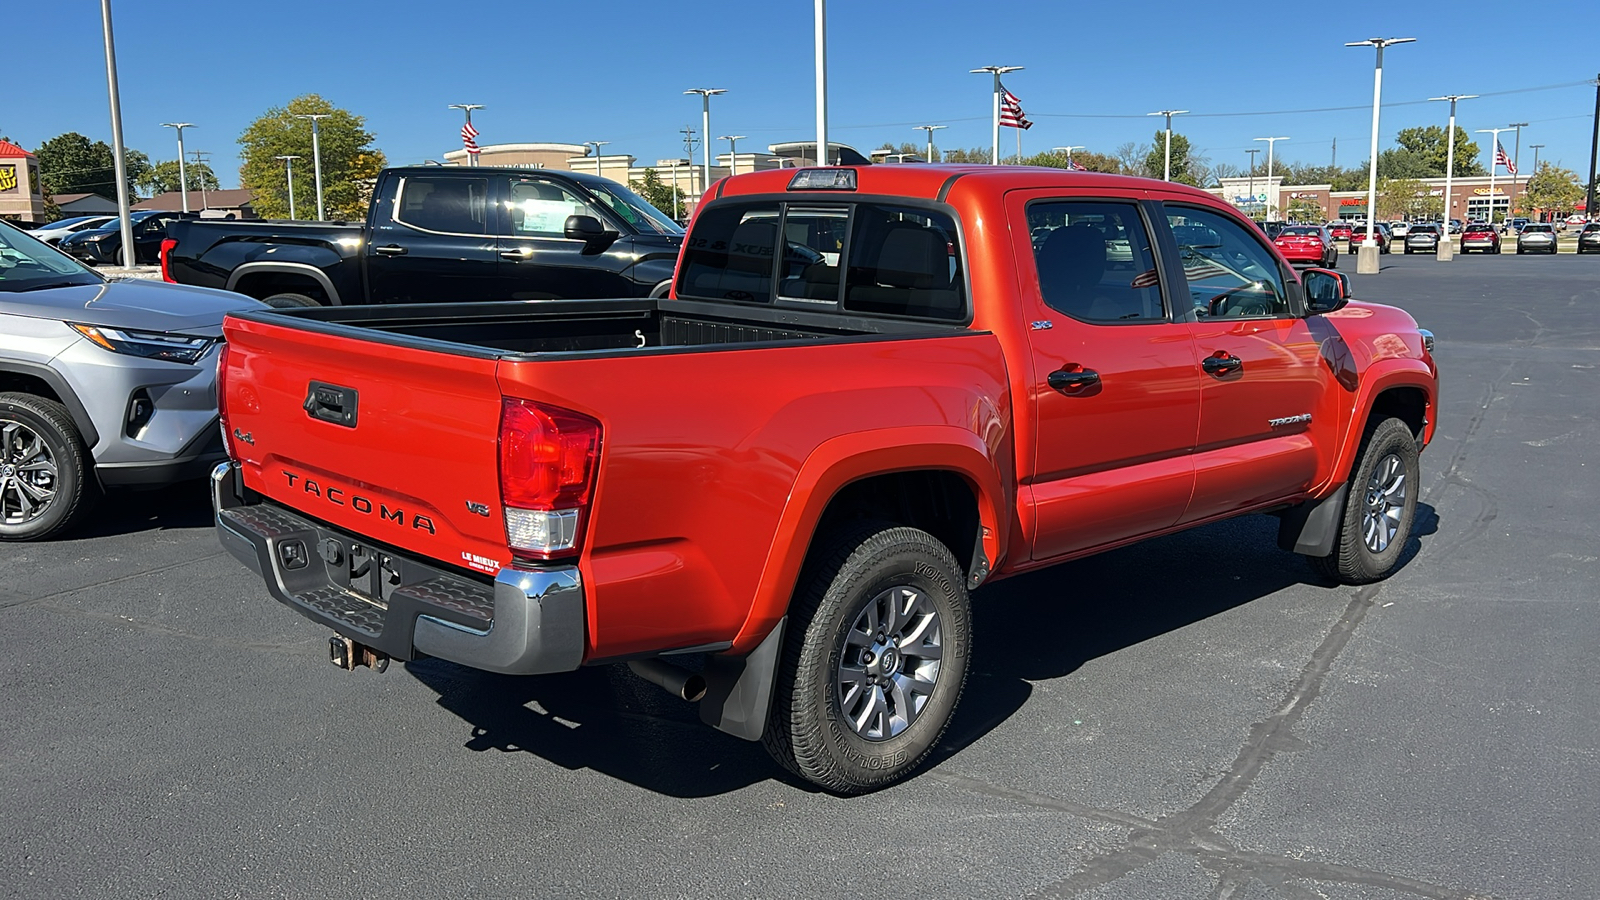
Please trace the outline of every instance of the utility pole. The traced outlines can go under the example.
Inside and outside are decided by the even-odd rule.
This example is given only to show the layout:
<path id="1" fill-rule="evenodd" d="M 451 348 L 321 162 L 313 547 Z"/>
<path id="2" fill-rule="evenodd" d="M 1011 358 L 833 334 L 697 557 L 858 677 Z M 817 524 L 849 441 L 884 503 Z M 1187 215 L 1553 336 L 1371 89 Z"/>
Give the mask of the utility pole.
<path id="1" fill-rule="evenodd" d="M 933 131 L 949 127 L 944 125 L 922 125 L 913 127 L 917 130 L 922 130 L 926 132 L 926 140 L 927 146 L 926 157 L 926 161 L 930 163 L 934 162 L 933 155 Z"/>
<path id="2" fill-rule="evenodd" d="M 329 114 L 297 114 L 293 118 L 310 120 L 312 127 L 314 171 L 314 177 L 316 198 L 317 220 L 324 221 L 323 188 L 320 160 L 319 119 L 332 116 Z"/>
<path id="3" fill-rule="evenodd" d="M 1414 42 L 1415 38 L 1386 38 L 1374 37 L 1362 41 L 1346 43 L 1346 47 L 1373 46 L 1376 50 L 1369 172 L 1368 207 L 1365 237 L 1358 252 L 1357 269 L 1358 274 L 1377 274 L 1381 269 L 1378 257 L 1379 249 L 1376 243 L 1377 226 L 1376 207 L 1376 172 L 1379 137 L 1379 116 L 1381 104 L 1381 87 L 1384 49 L 1393 45 Z"/>
<path id="4" fill-rule="evenodd" d="M 1447 129 L 1447 165 L 1443 219 L 1440 237 L 1436 247 L 1436 260 L 1447 261 L 1452 260 L 1454 248 L 1450 236 L 1450 224 L 1453 201 L 1453 180 L 1456 120 L 1456 105 L 1459 100 L 1475 98 L 1479 95 L 1449 95 L 1441 97 L 1428 98 L 1432 101 L 1450 101 L 1450 114 Z"/>
<path id="5" fill-rule="evenodd" d="M 702 195 L 708 189 L 711 182 L 711 150 L 709 144 L 709 100 L 710 96 L 726 93 L 726 89 L 697 88 L 684 91 L 684 95 L 695 94 L 702 96 L 702 128 L 703 166 L 703 178 L 701 188 Z"/>
<path id="6" fill-rule="evenodd" d="M 1593 222 L 1598 218 L 1595 204 L 1596 200 L 1597 154 L 1600 150 L 1600 76 L 1598 74 L 1595 82 L 1596 88 L 1596 96 L 1595 109 L 1592 121 L 1591 158 L 1588 183 L 1586 190 L 1585 218 Z"/>
<path id="7" fill-rule="evenodd" d="M 1332 149 L 1330 161 L 1330 169 L 1337 170 L 1337 137 L 1335 136 L 1332 140 Z"/>
<path id="8" fill-rule="evenodd" d="M 1266 174 L 1269 192 L 1275 192 L 1271 181 L 1273 174 L 1274 149 L 1276 141 L 1291 139 L 1288 137 L 1280 136 L 1276 137 L 1266 137 L 1254 138 L 1255 141 L 1264 141 L 1268 143 L 1268 158 Z M 1275 204 L 1269 199 L 1267 207 L 1267 218 L 1271 221 Z"/>
<path id="9" fill-rule="evenodd" d="M 1251 218 L 1254 218 L 1253 212 L 1256 200 L 1254 190 L 1255 164 L 1255 156 L 1260 152 L 1260 148 L 1251 148 L 1246 151 L 1250 158 L 1249 181 L 1249 200 L 1251 208 Z"/>
<path id="10" fill-rule="evenodd" d="M 472 125 L 472 110 L 487 108 L 482 104 L 450 104 L 447 108 L 464 110 L 465 122 L 463 129 L 463 144 L 468 153 L 468 165 L 472 167 L 479 166 L 478 155 L 475 139 L 478 134 Z M 471 144 L 467 143 L 471 138 Z"/>
<path id="11" fill-rule="evenodd" d="M 1023 66 L 986 66 L 969 70 L 971 74 L 990 73 L 993 77 L 992 118 L 992 157 L 991 161 L 993 165 L 999 165 L 999 139 L 1001 100 L 1001 85 L 1000 76 L 1009 72 L 1023 70 Z"/>
<path id="12" fill-rule="evenodd" d="M 289 204 L 290 221 L 296 220 L 294 193 L 292 173 L 292 162 L 303 157 L 296 155 L 278 155 L 273 158 L 285 161 Z"/>
<path id="13" fill-rule="evenodd" d="M 693 185 L 692 171 L 694 151 L 698 143 L 695 137 L 696 133 L 692 126 L 687 125 L 679 131 L 684 135 L 684 148 L 689 161 L 691 173 L 690 185 L 691 189 Z M 676 194 L 676 172 L 677 166 L 675 162 L 674 167 L 674 186 Z"/>
<path id="14" fill-rule="evenodd" d="M 202 211 L 209 209 L 208 190 L 203 172 L 210 171 L 208 163 L 210 152 L 206 151 L 191 151 L 191 155 L 197 166 L 202 169 L 200 184 L 202 195 Z"/>
<path id="15" fill-rule="evenodd" d="M 1190 111 L 1184 110 L 1164 110 L 1156 112 L 1148 113 L 1149 116 L 1165 116 L 1165 134 L 1164 171 L 1163 180 L 1170 182 L 1171 144 L 1171 138 L 1172 132 L 1171 123 L 1173 115 L 1185 114 Z"/>
<path id="16" fill-rule="evenodd" d="M 112 129 L 114 162 L 123 265 L 129 267 L 136 265 L 130 214 L 130 202 L 122 128 L 118 79 L 116 65 L 110 0 L 101 0 L 103 36 L 108 84 L 108 94 Z"/>
<path id="17" fill-rule="evenodd" d="M 1512 178 L 1513 184 L 1510 198 L 1508 200 L 1508 215 L 1516 210 L 1519 197 L 1518 191 L 1520 179 L 1520 129 L 1530 124 L 1526 122 L 1517 123 L 1513 121 L 1509 127 L 1515 129 L 1515 142 L 1512 163 Z"/>
<path id="18" fill-rule="evenodd" d="M 191 123 L 162 123 L 162 127 L 172 127 L 176 129 L 178 150 L 178 160 L 180 171 L 180 181 L 181 203 L 182 212 L 186 214 L 190 212 L 188 200 L 188 181 L 186 175 L 186 168 L 183 138 L 183 129 L 187 127 L 198 127 Z"/>

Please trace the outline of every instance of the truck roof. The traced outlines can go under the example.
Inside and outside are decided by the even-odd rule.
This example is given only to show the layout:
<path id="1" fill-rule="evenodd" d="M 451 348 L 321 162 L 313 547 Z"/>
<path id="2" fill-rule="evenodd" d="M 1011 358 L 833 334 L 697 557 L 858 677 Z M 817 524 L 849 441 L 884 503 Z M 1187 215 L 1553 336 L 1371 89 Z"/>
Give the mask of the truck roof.
<path id="1" fill-rule="evenodd" d="M 811 195 L 869 194 L 938 199 L 955 180 L 976 179 L 1000 191 L 1024 188 L 1074 187 L 1098 187 L 1117 192 L 1159 189 L 1213 199 L 1214 195 L 1186 185 L 1140 177 L 1042 167 L 957 164 L 904 164 L 834 168 L 854 168 L 857 173 L 857 189 L 853 191 L 806 191 Z M 741 195 L 786 193 L 791 181 L 801 169 L 777 169 L 744 174 L 722 179 L 714 185 L 714 198 Z"/>

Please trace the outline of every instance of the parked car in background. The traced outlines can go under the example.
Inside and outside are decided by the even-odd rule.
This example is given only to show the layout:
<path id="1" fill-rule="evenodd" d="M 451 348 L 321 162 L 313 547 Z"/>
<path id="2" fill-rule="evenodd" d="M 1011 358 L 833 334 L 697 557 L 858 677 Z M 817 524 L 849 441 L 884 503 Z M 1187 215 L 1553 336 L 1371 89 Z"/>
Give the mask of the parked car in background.
<path id="1" fill-rule="evenodd" d="M 110 221 L 94 229 L 77 232 L 62 239 L 58 245 L 61 250 L 84 262 L 94 265 L 120 265 L 122 261 L 122 242 L 120 220 L 114 217 Z M 130 216 L 135 250 L 135 265 L 153 265 L 159 262 L 161 245 L 171 225 L 186 218 L 195 218 L 198 214 L 153 210 L 132 212 Z"/>
<path id="2" fill-rule="evenodd" d="M 1582 230 L 1587 222 L 1584 215 L 1575 214 L 1566 218 L 1564 224 L 1566 231 L 1578 232 Z"/>
<path id="3" fill-rule="evenodd" d="M 1600 253 L 1600 222 L 1585 224 L 1578 235 L 1577 253 Z"/>
<path id="4" fill-rule="evenodd" d="M 1420 223 L 1410 227 L 1403 242 L 1404 251 L 1407 255 L 1416 252 L 1433 252 L 1437 251 L 1440 238 L 1440 226 L 1435 224 L 1426 224 Z"/>
<path id="5" fill-rule="evenodd" d="M 124 485 L 149 486 L 202 477 L 225 455 L 218 423 L 214 386 L 223 314 L 263 308 L 257 301 L 225 292 L 139 279 L 113 281 L 11 226 L 0 223 L 0 541 L 34 540 L 59 532 L 82 520 L 103 488 Z"/>
<path id="6" fill-rule="evenodd" d="M 1525 223 L 1518 236 L 1516 253 L 1520 255 L 1531 252 L 1557 253 L 1557 234 L 1554 226 L 1547 223 Z"/>
<path id="7" fill-rule="evenodd" d="M 1292 225 L 1284 228 L 1272 242 L 1289 262 L 1332 268 L 1337 266 L 1338 250 L 1329 231 L 1324 226 Z"/>
<path id="8" fill-rule="evenodd" d="M 1410 223 L 1402 220 L 1391 223 L 1389 227 L 1392 238 L 1397 239 L 1403 238 L 1409 233 Z"/>
<path id="9" fill-rule="evenodd" d="M 54 245 L 67 236 L 76 232 L 95 229 L 116 220 L 115 216 L 95 215 L 97 216 L 81 216 L 61 220 L 27 232 L 31 236 L 47 244 Z"/>
<path id="10" fill-rule="evenodd" d="M 234 290 L 278 306 L 320 306 L 383 303 L 574 299 L 661 296 L 667 292 L 683 237 L 682 228 L 618 181 L 582 173 L 487 167 L 388 168 L 379 175 L 365 223 L 190 220 L 174 228 L 163 252 L 163 277 L 170 281 Z M 820 243 L 836 255 L 844 234 L 842 223 Z"/>
<path id="11" fill-rule="evenodd" d="M 1351 235 L 1352 227 L 1351 222 L 1340 220 L 1329 224 L 1328 228 L 1333 239 L 1340 240 L 1349 241 Z"/>
<path id="12" fill-rule="evenodd" d="M 1473 222 L 1466 225 L 1462 233 L 1461 248 L 1463 254 L 1475 251 L 1500 254 L 1501 239 L 1497 230 L 1492 226 L 1483 222 Z"/>
<path id="13" fill-rule="evenodd" d="M 1386 254 L 1390 253 L 1391 236 L 1387 226 L 1380 222 L 1374 226 L 1374 241 L 1377 245 L 1381 254 Z M 1351 252 L 1355 252 L 1358 246 L 1366 241 L 1367 228 L 1364 224 L 1353 227 L 1349 241 Z"/>
<path id="14" fill-rule="evenodd" d="M 1458 234 L 1462 233 L 1463 223 L 1461 219 L 1450 219 L 1448 231 L 1449 234 Z"/>
<path id="15" fill-rule="evenodd" d="M 1262 231 L 1271 239 L 1275 239 L 1283 230 L 1288 224 L 1282 221 L 1265 221 L 1261 223 Z"/>

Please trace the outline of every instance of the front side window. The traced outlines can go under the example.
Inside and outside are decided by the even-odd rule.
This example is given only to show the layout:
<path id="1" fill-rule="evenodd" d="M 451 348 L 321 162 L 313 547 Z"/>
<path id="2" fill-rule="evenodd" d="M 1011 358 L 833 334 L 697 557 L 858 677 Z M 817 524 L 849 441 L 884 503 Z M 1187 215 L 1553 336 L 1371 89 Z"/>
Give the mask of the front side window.
<path id="1" fill-rule="evenodd" d="M 1048 201 L 1029 204 L 1028 217 L 1042 299 L 1053 309 L 1080 320 L 1103 322 L 1159 321 L 1167 318 L 1148 231 L 1135 204 L 1099 201 Z"/>
<path id="2" fill-rule="evenodd" d="M 1177 244 L 1193 307 L 1199 317 L 1277 317 L 1290 315 L 1287 293 L 1275 256 L 1243 226 L 1229 217 L 1211 210 L 1168 205 L 1167 218 Z"/>
<path id="3" fill-rule="evenodd" d="M 847 254 L 844 305 L 845 310 L 874 314 L 957 320 L 965 318 L 964 279 L 961 272 L 958 231 L 952 219 L 943 212 L 875 204 L 858 204 Z"/>
<path id="4" fill-rule="evenodd" d="M 736 204 L 710 207 L 698 214 L 684 247 L 677 295 L 684 297 L 723 300 L 771 302 L 772 276 L 780 210 L 777 204 Z"/>
<path id="5" fill-rule="evenodd" d="M 467 178 L 407 177 L 403 183 L 395 217 L 400 223 L 424 230 L 454 234 L 481 235 L 488 233 L 487 224 L 488 205 L 487 201 L 488 185 L 486 178 Z"/>
<path id="6" fill-rule="evenodd" d="M 535 178 L 515 178 L 510 182 L 508 195 L 505 201 L 507 235 L 514 237 L 537 238 L 564 238 L 567 217 L 577 215 L 601 218 L 591 206 L 571 189 L 552 180 Z"/>

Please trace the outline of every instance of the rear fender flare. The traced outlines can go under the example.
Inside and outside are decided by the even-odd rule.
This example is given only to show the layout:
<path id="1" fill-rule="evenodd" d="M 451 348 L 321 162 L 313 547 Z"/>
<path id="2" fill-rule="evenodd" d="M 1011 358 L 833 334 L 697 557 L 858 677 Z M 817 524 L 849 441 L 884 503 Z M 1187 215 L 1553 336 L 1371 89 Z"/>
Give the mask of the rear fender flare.
<path id="1" fill-rule="evenodd" d="M 226 290 L 235 290 L 238 283 L 248 275 L 264 273 L 290 274 L 308 277 L 316 281 L 328 297 L 331 305 L 342 305 L 342 300 L 327 274 L 315 266 L 305 263 L 275 262 L 249 262 L 241 264 L 231 272 L 225 286 Z"/>
<path id="2" fill-rule="evenodd" d="M 749 653 L 785 615 L 800 571 L 822 516 L 832 499 L 848 484 L 871 476 L 918 470 L 944 470 L 960 475 L 973 491 L 977 502 L 982 550 L 992 572 L 999 568 L 1006 552 L 1010 502 L 1003 487 L 997 460 L 976 434 L 956 426 L 932 425 L 875 430 L 839 436 L 820 444 L 802 464 L 778 524 L 748 617 L 729 653 Z M 958 548 L 957 557 L 964 565 L 970 562 L 971 551 Z"/>

